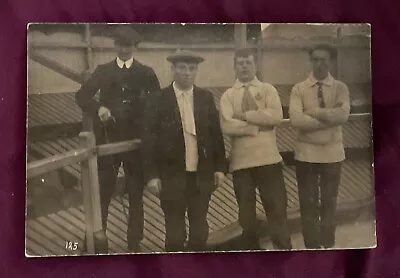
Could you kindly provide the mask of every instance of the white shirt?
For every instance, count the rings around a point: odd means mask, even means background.
[[[129,69],[132,65],[134,60],[132,56],[130,59],[129,59],[125,61],[121,60],[118,56],[116,59],[116,61],[118,66],[122,69],[125,63],[125,66]]]
[[[192,114],[189,116],[194,118],[193,107],[194,109],[193,100],[193,87],[187,91],[183,91],[178,88],[174,81],[173,85],[173,89],[174,89],[181,117],[184,137],[185,143],[185,151],[186,171],[193,172],[197,171],[198,159],[198,154],[197,139],[196,135],[187,132],[184,127],[184,122],[187,118],[185,120],[185,112],[188,113],[184,109],[184,101],[185,101],[184,97],[188,97],[189,99],[191,111],[188,111]]]

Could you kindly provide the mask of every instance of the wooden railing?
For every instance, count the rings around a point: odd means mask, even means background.
[[[97,158],[97,157],[135,150],[139,147],[140,140],[133,140],[96,146],[95,136],[93,132],[83,132],[79,133],[81,148],[56,155],[40,160],[28,163],[27,168],[27,179],[79,162],[81,166],[83,200],[86,228],[86,244],[87,252],[91,254],[100,253],[108,253],[108,248],[107,239],[102,227],[100,199]]]
[[[140,139],[100,145],[96,145],[95,136],[93,132],[86,131],[79,133],[81,147],[77,149],[36,161],[27,164],[27,179],[76,163],[80,163],[81,167],[83,200],[86,226],[86,237],[87,251],[92,254],[97,253],[108,253],[108,248],[107,239],[102,227],[100,200],[98,172],[97,157],[131,151],[139,148],[140,144]],[[371,114],[367,113],[350,115],[349,121],[371,120]],[[284,119],[281,124],[284,126],[290,125],[290,119]]]

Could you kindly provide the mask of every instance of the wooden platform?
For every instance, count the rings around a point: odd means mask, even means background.
[[[76,242],[82,247],[85,226],[83,206],[78,206],[27,221],[26,230],[26,253],[30,256],[47,256],[73,255],[80,254],[79,250],[74,251],[66,250],[65,245],[67,241]],[[372,175],[368,161],[352,161],[344,163],[342,174],[342,184],[339,191],[338,203],[341,207],[348,205],[356,206],[367,200],[373,200]],[[216,241],[212,234],[225,228],[236,221],[238,210],[233,190],[231,177],[228,177],[225,184],[213,194],[208,215],[208,220],[210,227],[210,241]],[[144,196],[144,208],[145,214],[144,237],[142,244],[142,252],[162,252],[164,245],[164,219],[158,198],[146,190]],[[109,212],[108,234],[110,253],[127,253],[126,231],[127,223],[125,214],[128,210],[128,203],[126,198],[116,197],[112,201]],[[284,173],[288,197],[288,215],[298,215],[299,205],[294,166],[284,166]],[[260,200],[257,196],[257,213],[262,216],[264,212]]]

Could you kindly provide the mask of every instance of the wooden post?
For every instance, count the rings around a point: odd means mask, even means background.
[[[240,23],[242,24],[235,24],[234,27],[235,43],[236,49],[243,48],[245,48],[247,45],[247,24],[246,24]]]
[[[99,183],[98,175],[97,154],[95,135],[91,132],[81,132],[79,136],[81,146],[90,150],[89,157],[88,159],[81,162],[81,173],[84,208],[86,227],[86,236],[87,252],[91,254],[102,253],[108,253],[108,245],[106,236],[102,226]]]
[[[88,71],[92,71],[93,67],[93,54],[91,38],[90,24],[85,24],[85,42],[87,46],[86,49],[87,65],[87,69]]]
[[[84,73],[85,77],[84,76],[85,82],[89,77],[93,69],[94,64],[93,63],[93,57],[92,44],[91,37],[90,24],[85,24],[85,33],[84,38],[86,46],[86,65],[87,65],[86,69]],[[87,113],[83,112],[82,116],[83,130],[86,131],[92,131],[94,130],[93,123],[93,118]]]

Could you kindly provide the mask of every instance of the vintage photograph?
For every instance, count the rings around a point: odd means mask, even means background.
[[[326,250],[376,247],[373,159],[371,64],[371,26],[367,24],[314,24],[254,23],[248,24],[140,23],[32,23],[27,26],[27,160],[25,253],[27,257],[194,252]]]

